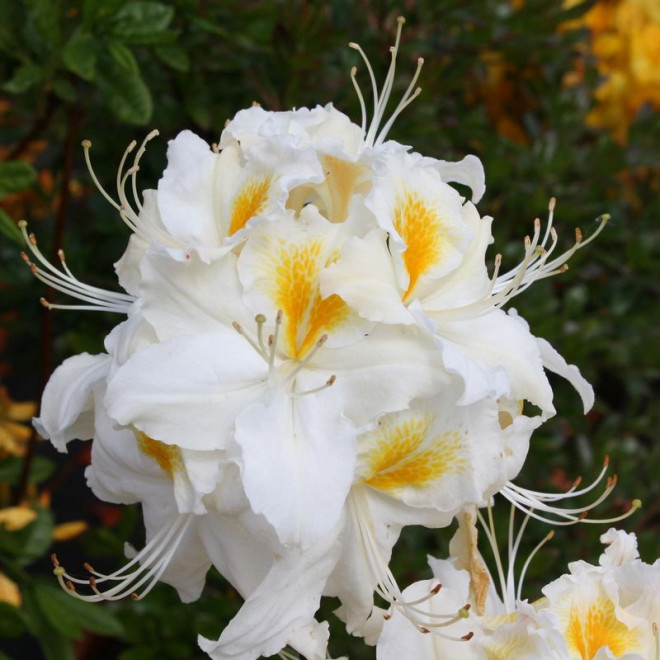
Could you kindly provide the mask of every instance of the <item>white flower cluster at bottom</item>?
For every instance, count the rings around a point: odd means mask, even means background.
[[[184,602],[200,596],[207,570],[213,564],[246,601],[217,641],[200,638],[199,644],[214,660],[249,659],[280,653],[287,644],[309,659],[326,658],[328,624],[314,620],[322,596],[335,596],[342,603],[337,612],[349,631],[374,645],[383,629],[378,653],[387,654],[393,629],[403,617],[414,634],[456,642],[469,653],[470,635],[455,632],[467,620],[474,639],[483,639],[489,624],[472,616],[466,593],[431,625],[423,604],[435,606],[436,599],[408,600],[389,569],[391,551],[404,525],[446,528],[456,516],[487,504],[498,491],[529,516],[565,524],[581,521],[583,510],[557,508],[558,500],[590,491],[593,486],[554,495],[533,492],[512,483],[524,463],[532,431],[555,412],[546,368],[568,379],[580,394],[586,412],[594,402],[591,387],[545,340],[534,337],[522,317],[501,307],[536,280],[561,272],[568,258],[585,243],[579,233],[574,247],[557,257],[552,202],[546,230],[537,220],[519,265],[501,274],[499,255],[489,276],[486,265],[492,218],[480,216],[475,205],[485,190],[483,167],[474,155],[452,163],[422,156],[385,137],[393,120],[415,95],[414,80],[391,118],[380,128],[394,76],[400,30],[382,93],[374,87],[374,119],[358,126],[331,106],[270,113],[257,107],[239,112],[212,148],[188,131],[170,141],[167,168],[156,189],[137,196],[136,172],[150,134],[127,166],[136,144],[126,151],[117,176],[117,200],[97,185],[134,233],[116,269],[124,294],[83,284],[71,272],[62,253],[60,270],[49,264],[22,223],[31,256],[23,255],[37,278],[81,301],[74,306],[43,302],[47,307],[112,311],[127,316],[106,338],[106,354],[72,356],[55,371],[45,390],[37,429],[63,452],[69,440],[94,438],[87,482],[98,497],[111,503],[141,503],[148,541],[139,554],[129,548],[130,563],[114,573],[76,577],[57,564],[54,573],[73,596],[92,601],[144,596],[160,580],[175,586]],[[387,602],[393,616],[385,627],[373,593]],[[544,621],[544,610],[526,609],[531,621]],[[471,192],[471,202],[456,191],[455,182]],[[396,657],[423,657],[397,650]]]

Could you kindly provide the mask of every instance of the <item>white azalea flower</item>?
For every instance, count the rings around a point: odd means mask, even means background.
[[[559,628],[566,640],[570,659],[597,658],[655,659],[660,656],[658,634],[660,619],[660,559],[652,565],[641,562],[636,551],[636,540],[634,535],[611,529],[600,538],[608,547],[600,558],[598,567],[582,561],[569,563],[569,573],[543,588],[543,592],[547,599],[547,608],[559,618]]]
[[[495,401],[484,401],[468,406],[456,406],[461,388],[454,382],[434,398],[413,400],[409,409],[383,416],[375,428],[358,436],[358,460],[355,480],[348,497],[346,527],[342,540],[343,554],[328,584],[327,594],[338,596],[343,604],[337,612],[352,633],[372,637],[369,628],[373,623],[373,591],[419,627],[423,627],[418,611],[402,593],[388,566],[392,549],[403,526],[413,524],[436,528],[449,526],[455,515],[469,505],[481,503],[517,473],[527,451],[529,437],[539,420],[519,421],[502,428],[502,411]]]

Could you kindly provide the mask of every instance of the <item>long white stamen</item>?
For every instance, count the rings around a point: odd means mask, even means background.
[[[139,167],[139,163],[143,155],[146,151],[146,147],[148,142],[159,135],[159,131],[155,128],[145,137],[136,154],[134,160],[133,165],[132,188],[134,200],[138,211],[141,211],[143,207],[139,199],[137,188],[137,172]]]
[[[54,572],[63,588],[71,595],[81,600],[92,602],[98,602],[104,600],[117,600],[130,596],[137,601],[150,592],[168,567],[182,540],[192,519],[192,515],[179,515],[173,524],[160,530],[145,547],[121,569],[107,575],[97,572],[87,563],[86,567],[92,576],[86,580],[69,576],[53,554]],[[75,584],[86,585],[92,590],[93,594],[81,594],[76,591]],[[109,581],[119,583],[103,591],[98,585]],[[141,593],[137,591],[145,584],[147,585]],[[138,565],[134,570],[128,570]]]
[[[424,63],[424,59],[420,57],[417,61],[417,68],[413,77],[407,89],[399,103],[396,107],[389,119],[379,133],[374,144],[378,145],[383,143],[386,137],[395,121],[403,111],[407,107],[417,98],[421,92],[421,87],[415,87],[417,81]]]
[[[419,77],[424,61],[421,57],[417,62],[417,68],[410,84],[394,111],[381,129],[381,125],[394,84],[396,69],[396,61],[401,40],[402,29],[405,19],[400,16],[397,20],[397,29],[394,46],[390,48],[391,60],[382,88],[379,94],[374,71],[364,51],[357,43],[352,42],[348,45],[359,52],[367,68],[372,88],[373,102],[373,117],[367,128],[367,120],[366,105],[355,76],[357,70],[354,66],[351,71],[351,79],[356,90],[360,104],[362,116],[362,133],[364,142],[367,147],[372,147],[383,143],[395,121],[401,113],[421,92],[421,88],[415,86]]]
[[[506,597],[507,591],[507,582],[504,575],[503,565],[496,538],[493,516],[492,515],[492,508],[489,502],[487,509],[488,511],[488,524],[484,519],[480,511],[477,509],[477,515],[492,551],[500,584],[500,588],[503,602],[507,605],[507,601]]]
[[[543,546],[554,537],[555,532],[552,529],[536,546],[530,553],[524,564],[520,574],[518,588],[516,594],[516,599],[521,601],[522,587],[526,573],[530,564],[534,557]]]
[[[133,296],[123,293],[110,291],[89,285],[82,282],[74,276],[66,263],[63,249],[58,252],[62,270],[59,270],[48,261],[38,247],[36,237],[32,234],[28,234],[26,221],[22,220],[18,223],[19,228],[30,251],[36,260],[42,267],[32,262],[25,252],[21,252],[21,257],[28,266],[35,277],[50,287],[91,305],[55,305],[42,299],[42,304],[49,309],[80,309],[121,313],[127,313],[135,300]]]
[[[441,585],[436,585],[423,597],[408,602],[404,597],[375,539],[367,498],[363,487],[358,486],[353,488],[348,498],[349,510],[356,531],[361,553],[367,568],[375,583],[375,592],[407,618],[422,632],[430,632],[455,641],[464,641],[472,636],[471,634],[461,637],[451,636],[441,630],[468,616],[469,604],[457,612],[446,614],[433,613],[417,606],[426,603],[439,592]]]
[[[117,173],[115,182],[119,201],[114,200],[105,190],[98,179],[91,164],[90,151],[92,144],[88,139],[82,142],[87,167],[94,184],[104,197],[118,212],[123,222],[135,233],[149,242],[155,241],[164,246],[176,249],[185,249],[185,244],[171,235],[163,228],[157,225],[151,224],[147,227],[140,219],[140,214],[143,208],[137,190],[137,173],[140,169],[139,162],[146,150],[147,143],[159,134],[157,130],[153,130],[145,138],[136,153],[132,165],[127,171],[123,170],[129,155],[137,145],[136,141],[131,142],[124,152]],[[135,210],[129,201],[126,192],[126,186],[129,180],[131,181],[131,191],[136,209]]]
[[[365,101],[359,86],[356,79],[357,67],[353,66],[351,70],[350,77],[358,98],[360,106],[361,112],[361,133],[364,139],[366,135],[367,118],[367,114]]]

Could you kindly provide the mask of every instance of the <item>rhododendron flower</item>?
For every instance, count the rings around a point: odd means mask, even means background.
[[[441,528],[485,505],[499,491],[526,513],[565,524],[581,521],[581,509],[559,508],[556,503],[594,488],[544,495],[513,483],[525,460],[531,434],[555,409],[546,370],[560,374],[575,386],[587,411],[594,401],[590,384],[545,341],[535,337],[522,317],[502,307],[537,280],[562,272],[569,257],[601,231],[606,219],[586,242],[578,231],[574,246],[557,257],[552,202],[546,230],[537,220],[519,265],[501,275],[499,255],[489,275],[485,252],[492,241],[491,220],[475,208],[486,188],[483,167],[474,155],[453,163],[423,156],[386,137],[395,119],[419,93],[416,83],[423,60],[391,116],[384,115],[393,85],[403,20],[399,21],[390,69],[380,91],[367,57],[355,43],[370,75],[374,104],[371,120],[354,70],[350,73],[363,111],[360,127],[330,104],[279,113],[256,107],[239,112],[212,147],[187,130],[169,142],[167,167],[156,189],[138,196],[137,175],[141,158],[155,131],[128,147],[119,166],[116,195],[106,192],[93,171],[88,140],[83,145],[91,177],[133,233],[116,268],[122,293],[87,285],[73,275],[61,251],[59,269],[49,263],[23,221],[20,225],[30,253],[22,256],[38,279],[80,301],[72,305],[43,302],[46,307],[113,312],[127,316],[106,338],[106,354],[69,357],[54,373],[45,390],[37,429],[62,452],[73,438],[94,439],[88,484],[102,500],[142,505],[146,531],[145,548],[128,552],[129,564],[106,576],[89,567],[91,578],[75,578],[56,562],[55,573],[65,589],[85,601],[145,596],[159,579],[173,585],[186,602],[200,595],[207,569],[213,564],[246,601],[216,641],[200,638],[200,647],[216,660],[251,659],[280,652],[288,644],[309,659],[325,660],[329,626],[314,619],[323,595],[340,598],[338,614],[350,631],[375,644],[383,622],[374,593],[393,609],[377,653],[392,658],[388,637],[399,617],[415,631],[435,629],[462,649],[471,631],[485,643],[507,649],[504,627],[465,627],[470,602],[481,612],[487,593],[469,594],[460,567],[448,569],[455,591],[428,586],[402,592],[388,566],[393,547],[405,524]],[[552,631],[531,635],[525,648],[541,654],[557,635],[550,615],[525,605],[510,634],[520,637],[522,629]],[[519,600],[506,585],[499,609]],[[471,580],[478,562],[473,552],[467,568]],[[469,200],[451,184],[469,189]]]

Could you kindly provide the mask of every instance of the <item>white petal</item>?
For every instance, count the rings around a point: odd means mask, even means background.
[[[222,228],[217,225],[213,194],[213,183],[216,164],[218,157],[203,140],[189,131],[184,131],[168,143],[168,165],[158,185],[158,204],[163,224],[172,235],[197,245],[220,246],[223,237]]]
[[[532,336],[526,323],[516,315],[496,310],[481,317],[467,321],[438,323],[438,340],[443,352],[443,360],[448,370],[462,377],[465,384],[465,391],[459,403],[464,404],[486,397],[496,398],[503,396],[518,400],[524,399],[538,406],[547,414],[553,414],[555,410],[552,404],[553,393],[545,374],[536,338]]]
[[[267,367],[265,362],[236,331],[232,329],[206,335],[190,335],[176,338],[148,348],[132,356],[117,372],[109,382],[106,400],[107,412],[121,424],[135,426],[154,439],[188,449],[208,450],[224,448],[236,417],[242,409],[257,399],[264,390]]]
[[[398,285],[395,271],[387,245],[388,235],[381,230],[374,230],[363,238],[353,237],[346,242],[339,260],[327,268],[321,275],[321,293],[324,298],[332,294],[337,294],[364,318],[378,322],[411,324],[415,320],[407,311],[401,300],[404,291]]]
[[[84,353],[67,359],[54,372],[46,385],[42,400],[40,417],[33,420],[35,428],[44,438],[48,438],[59,451],[65,452],[67,443],[74,439],[90,439],[94,433],[93,394],[94,388],[106,378],[110,368],[111,359],[107,354],[91,355]]]
[[[537,338],[537,342],[539,347],[543,365],[548,369],[567,379],[573,386],[579,394],[582,400],[585,414],[593,407],[594,401],[594,392],[592,387],[581,374],[578,367],[574,365],[569,365],[561,355],[545,339]]]
[[[325,640],[314,619],[314,614],[318,608],[323,587],[336,561],[339,549],[334,532],[320,543],[302,552],[296,549],[283,550],[282,554],[276,556],[266,577],[255,591],[249,595],[242,608],[225,629],[217,642],[199,636],[199,646],[215,660],[254,660],[261,656],[271,656],[281,650],[290,641],[305,647],[300,649],[308,658],[325,658]]]
[[[441,175],[443,181],[459,183],[468,187],[472,190],[472,203],[478,203],[482,197],[486,189],[484,168],[479,158],[473,155],[467,155],[461,160],[456,162],[450,161],[442,161],[436,160],[430,163],[433,168]],[[431,161],[432,159],[425,158],[425,162]]]
[[[165,254],[152,251],[146,255],[141,266],[142,280],[141,291],[143,315],[154,328],[161,342],[180,335],[210,333],[230,327],[233,321],[252,325],[253,314],[241,303],[241,292],[236,270],[236,256],[230,253],[209,263],[205,263],[193,253],[185,262],[175,262]]]
[[[237,461],[241,468],[244,488],[253,510],[264,515],[276,530],[282,543],[306,547],[322,538],[337,523],[352,479],[355,459],[355,433],[350,423],[342,417],[336,394],[330,389],[314,394],[292,396],[282,391],[276,391],[268,403],[256,403],[243,411],[237,419],[235,437],[238,448]]]
[[[332,388],[342,396],[344,414],[358,426],[362,426],[384,413],[406,408],[412,398],[434,394],[449,378],[442,368],[439,353],[431,342],[416,328],[395,326],[377,326],[370,334],[354,344],[337,349],[322,348],[314,357],[304,375],[306,388],[323,382],[333,374],[338,378]],[[311,374],[314,380],[308,380]]]

